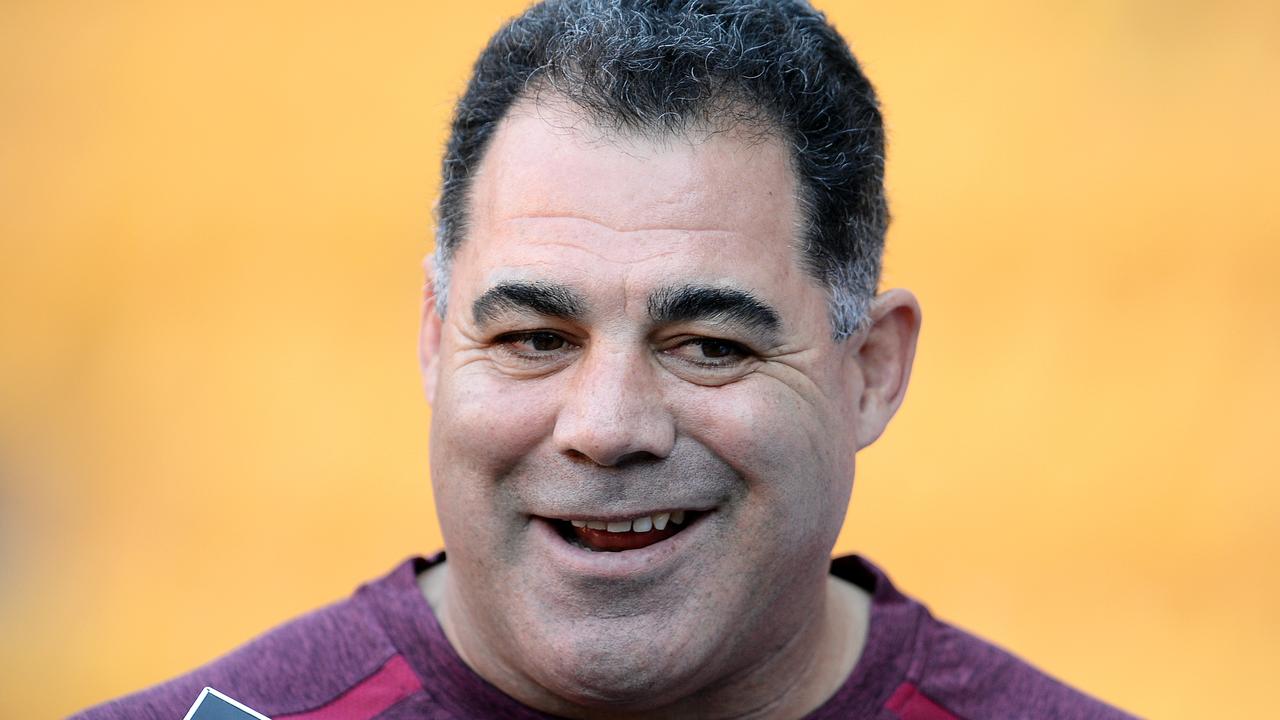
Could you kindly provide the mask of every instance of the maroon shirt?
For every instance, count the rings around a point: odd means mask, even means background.
[[[211,686],[275,720],[462,720],[475,718],[542,719],[550,717],[509,698],[466,666],[450,645],[417,584],[416,576],[444,557],[442,553],[431,559],[414,558],[404,562],[386,577],[360,587],[353,597],[282,625],[224,657],[177,679],[74,715],[73,720],[177,720],[183,717],[204,686]],[[1132,718],[1054,680],[1006,652],[932,617],[923,605],[899,593],[879,569],[855,555],[833,560],[832,573],[867,590],[873,598],[866,646],[851,675],[831,699],[808,716],[808,720],[862,719],[873,720],[1080,720]]]

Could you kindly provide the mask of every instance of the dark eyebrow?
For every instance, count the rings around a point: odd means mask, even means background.
[[[540,315],[575,320],[581,318],[584,313],[584,303],[579,295],[565,286],[542,282],[501,282],[487,290],[472,304],[473,320],[481,326],[508,311],[531,311]]]
[[[776,310],[750,293],[739,289],[697,285],[686,285],[658,289],[649,296],[648,308],[652,321],[659,325],[702,320],[724,321],[741,325],[751,330],[770,335],[776,334],[781,328],[781,321]]]

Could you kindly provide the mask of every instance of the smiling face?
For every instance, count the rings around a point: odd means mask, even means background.
[[[765,677],[780,663],[805,661],[820,629],[829,556],[846,511],[860,436],[859,414],[864,378],[854,346],[832,342],[825,293],[798,265],[796,183],[782,142],[733,132],[698,133],[658,140],[604,134],[570,109],[517,104],[497,131],[474,180],[470,224],[454,259],[445,319],[429,314],[427,381],[433,404],[430,466],[449,562],[442,621],[466,661],[507,693],[543,709],[571,714],[574,707],[657,708],[728,692],[733,678]]]

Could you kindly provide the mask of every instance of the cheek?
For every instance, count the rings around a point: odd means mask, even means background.
[[[492,481],[550,436],[554,426],[560,391],[558,378],[554,376],[534,381],[510,379],[490,370],[481,363],[473,363],[443,377],[437,392],[437,401],[433,409],[432,454],[449,464],[444,470],[451,475],[461,473]]]
[[[439,516],[446,543],[451,549],[509,547],[510,536],[517,529],[500,519],[515,517],[516,500],[508,484],[502,482],[521,461],[536,453],[538,446],[550,438],[554,424],[557,393],[553,377],[535,382],[515,382],[492,374],[476,363],[442,376],[433,410],[430,451],[431,476]]]
[[[744,479],[743,521],[756,527],[762,541],[767,537],[776,542],[825,542],[842,524],[852,480],[854,445],[846,416],[835,405],[817,405],[769,379],[707,389],[707,396],[685,405],[682,412],[684,431],[729,465]]]

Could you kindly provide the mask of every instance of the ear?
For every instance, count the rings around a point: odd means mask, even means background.
[[[906,290],[896,289],[881,294],[873,300],[870,310],[870,325],[863,332],[860,345],[856,351],[856,361],[861,370],[863,385],[859,402],[858,435],[857,441],[859,450],[869,445],[879,437],[902,403],[907,387],[916,349],[922,317],[919,303],[913,294]]]
[[[421,326],[420,330],[419,353],[420,365],[423,377],[424,389],[428,403],[434,404],[435,393],[439,377],[439,353],[442,329],[442,319],[437,310],[437,300],[434,269],[431,255],[424,262],[425,278],[423,293]]]

